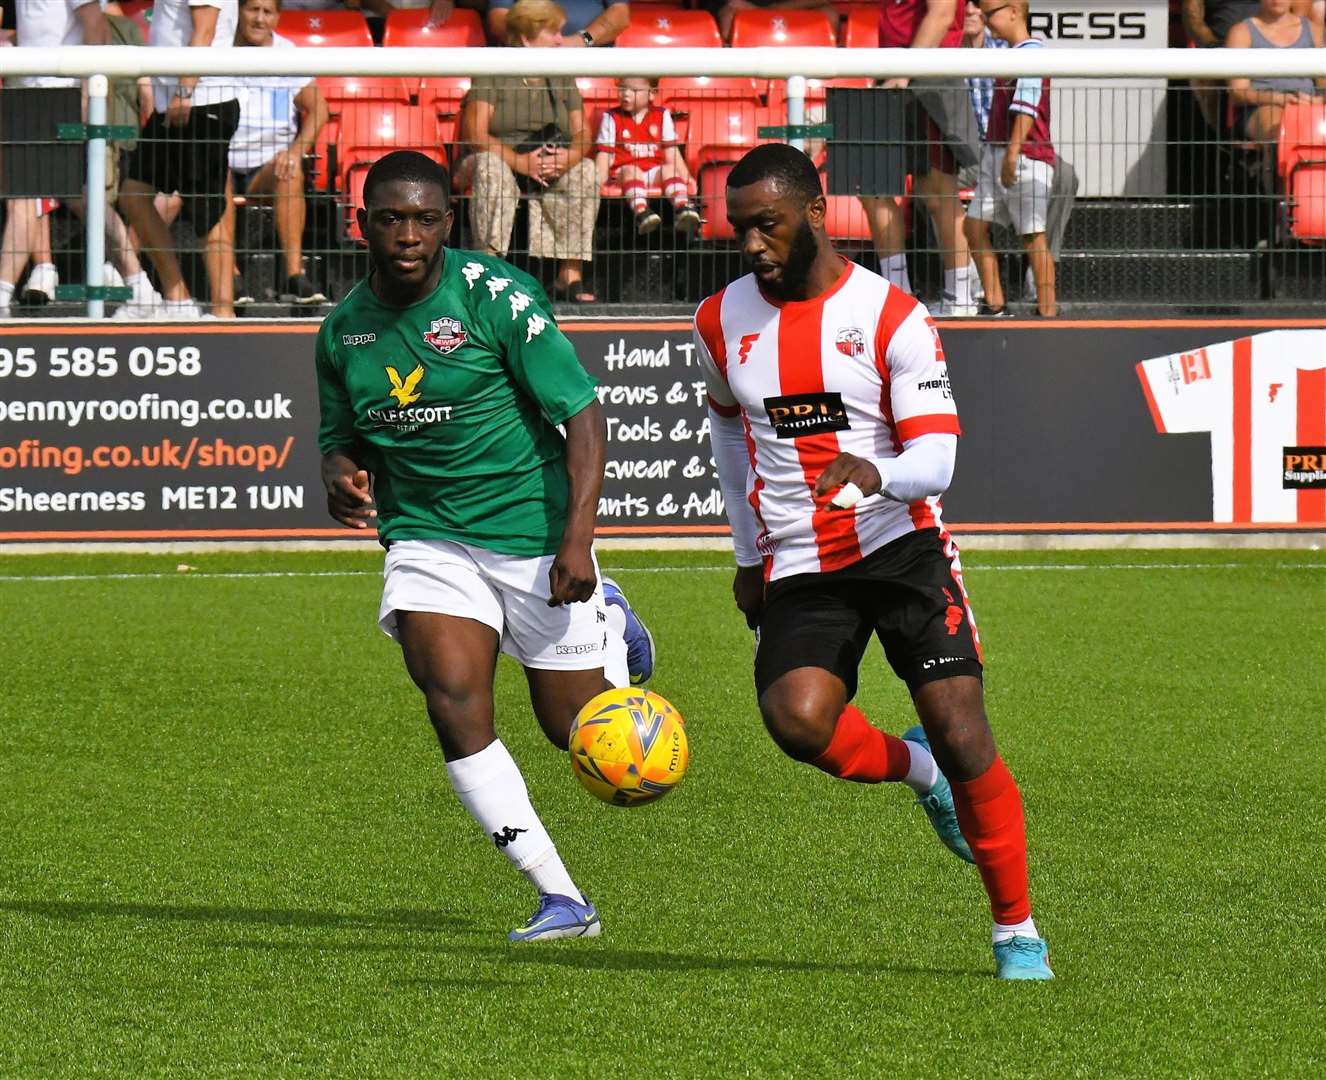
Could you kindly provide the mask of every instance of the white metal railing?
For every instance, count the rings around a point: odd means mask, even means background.
[[[817,47],[768,47],[733,49],[508,49],[481,47],[455,49],[399,48],[303,48],[294,50],[115,47],[0,49],[0,76],[37,75],[135,77],[147,75],[184,75],[467,76],[500,74],[574,76],[726,76],[838,78],[844,77],[1009,76],[1032,75],[1084,78],[1208,78],[1297,76],[1326,77],[1326,49],[1047,49],[1042,50],[856,49]]]
[[[909,77],[1032,76],[1083,79],[1211,79],[1301,76],[1326,79],[1326,49],[980,49],[856,49],[815,47],[583,49],[429,48],[299,48],[294,50],[118,47],[0,49],[0,77],[40,75],[87,79],[90,125],[105,124],[107,79],[163,75],[258,76],[262,75],[474,77],[478,75],[615,76],[619,75],[749,77],[787,80],[787,118],[792,125],[804,123],[806,79]],[[85,219],[88,286],[103,285],[104,199],[88,199]],[[94,136],[87,141],[89,183],[98,191],[104,166],[105,138]],[[89,298],[88,315],[99,319],[105,310],[101,299]]]

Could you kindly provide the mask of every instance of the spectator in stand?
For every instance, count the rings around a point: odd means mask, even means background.
[[[23,296],[23,302],[43,304],[53,300],[59,280],[51,249],[50,215],[60,204],[55,198],[11,200],[0,246],[0,317],[8,317],[15,286],[30,256],[33,264]],[[17,8],[16,39],[19,45],[31,47],[56,47],[132,43],[123,37],[123,25],[113,23],[95,0],[26,0]],[[102,197],[107,199],[106,232],[111,262],[106,263],[105,284],[128,284],[134,293],[128,307],[147,317],[154,313],[160,300],[143,270],[130,241],[126,226],[114,210],[118,176],[119,144],[107,146],[106,189]],[[18,78],[16,85],[26,87],[79,87],[78,79],[41,76]],[[136,110],[131,105],[127,117],[116,112],[116,96],[122,85],[112,83],[110,123],[137,122]],[[81,198],[65,198],[68,207],[81,216],[85,209]]]
[[[267,76],[248,79],[238,127],[230,142],[229,159],[234,190],[250,202],[269,202],[274,205],[275,226],[285,259],[286,288],[281,300],[301,305],[326,303],[326,296],[315,287],[303,269],[302,240],[306,217],[303,158],[313,150],[318,135],[330,114],[313,76]],[[235,46],[294,50],[294,43],[276,33],[283,0],[241,0]],[[235,207],[228,199],[226,228],[233,236]]]
[[[125,162],[119,205],[155,266],[165,300],[163,314],[166,318],[197,319],[203,314],[186,287],[173,249],[170,230],[153,202],[157,193],[184,195],[183,213],[205,239],[205,264],[211,292],[212,315],[233,318],[234,235],[226,230],[233,220],[224,213],[232,194],[227,163],[229,142],[238,125],[240,112],[239,89],[233,76],[154,77],[154,108],[137,147]],[[237,0],[156,0],[148,39],[150,47],[232,48],[237,24]]]
[[[830,0],[708,0],[700,5],[714,15],[724,42],[729,41],[734,20],[738,11],[759,8],[773,10],[809,10],[824,13],[836,35],[841,19],[841,15]]]
[[[978,309],[974,294],[975,283],[962,224],[962,206],[958,196],[957,163],[938,125],[917,101],[909,105],[912,128],[906,141],[919,151],[910,172],[917,177],[916,186],[936,227],[943,253],[944,279],[942,300],[931,309],[936,316],[975,315]],[[957,0],[881,0],[880,46],[884,48],[958,47],[961,43],[964,12]],[[905,254],[905,223],[903,211],[892,196],[861,197],[868,217],[881,271],[890,282],[911,293]],[[886,89],[905,90],[911,82],[906,78],[889,78],[881,84]]]
[[[674,227],[689,236],[701,225],[700,213],[690,202],[689,191],[692,179],[681,152],[671,111],[654,101],[659,80],[631,75],[618,80],[619,106],[603,113],[595,145],[597,174],[600,186],[610,180],[618,182],[633,212],[638,233],[646,236],[659,228],[663,218],[648,204],[647,189],[651,186],[661,186],[663,197],[674,205]]]
[[[602,0],[568,0],[563,7],[565,22],[562,31],[562,45],[568,47],[587,47],[611,45],[630,23],[630,6],[624,2],[606,3]],[[512,44],[506,25],[514,0],[488,0],[487,26],[490,42]]]
[[[1234,137],[1256,143],[1263,152],[1268,172],[1278,135],[1284,106],[1295,101],[1308,103],[1320,99],[1321,92],[1326,88],[1326,79],[1287,76],[1270,78],[1230,79],[1229,88],[1237,111],[1234,123]],[[1291,0],[1262,0],[1257,14],[1231,26],[1226,39],[1227,48],[1286,49],[1319,49],[1323,47],[1322,30],[1307,17],[1292,10]]]
[[[559,260],[554,290],[557,298],[583,304],[597,299],[585,286],[583,264],[592,259],[592,241],[599,200],[599,186],[584,105],[574,80],[513,76],[476,76],[463,103],[460,124],[462,147],[471,153],[457,166],[457,186],[472,186],[471,225],[478,245],[491,255],[504,256],[508,249],[520,193],[528,195],[530,255]],[[505,22],[508,46],[537,48],[560,47],[564,44],[565,13],[554,0],[517,0]]]
[[[1260,7],[1259,0],[1182,0],[1182,21],[1188,37],[1198,48],[1217,48],[1225,46],[1228,33],[1233,26],[1256,15]],[[1224,131],[1225,124],[1222,114],[1222,83],[1208,80],[1193,79],[1192,84],[1197,104],[1209,126],[1216,131]],[[1313,0],[1291,0],[1290,9],[1298,14],[1309,15]]]
[[[967,211],[965,229],[986,296],[981,314],[1004,315],[1005,301],[997,260],[991,244],[990,223],[1006,219],[1024,241],[1036,287],[1038,314],[1046,318],[1057,315],[1054,259],[1047,242],[1046,232],[1055,160],[1050,134],[1050,79],[1033,77],[995,81],[975,195]],[[1027,0],[981,0],[981,9],[989,30],[1016,49],[1043,48],[1043,43],[1030,37],[1027,25]]]

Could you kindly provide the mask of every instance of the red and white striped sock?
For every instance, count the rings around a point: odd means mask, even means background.
[[[648,204],[646,196],[646,186],[641,180],[631,180],[625,182],[622,187],[623,195],[627,200],[633,212],[639,212],[647,208]]]
[[[988,895],[995,923],[1007,926],[1022,924],[1031,918],[1027,863],[1027,849],[1023,807],[1016,783],[1000,757],[996,757],[987,772],[969,781],[950,780],[959,826],[972,851]]]
[[[685,205],[688,200],[688,192],[685,182],[677,178],[673,178],[664,182],[662,189],[664,197],[670,200],[674,206],[679,208]]]
[[[838,778],[861,783],[874,783],[905,780],[913,758],[909,744],[872,726],[861,711],[848,704],[840,716],[828,747],[813,763],[818,768]]]

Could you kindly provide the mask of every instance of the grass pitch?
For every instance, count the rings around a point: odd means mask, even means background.
[[[1326,880],[1320,842],[1326,814],[1326,555],[1318,553],[969,554],[968,580],[987,651],[988,706],[1002,750],[1022,787],[1030,829],[1033,900],[1059,979],[1049,985],[995,983],[979,878],[941,849],[903,788],[844,785],[782,758],[760,727],[750,681],[751,639],[730,603],[728,566],[720,554],[606,553],[604,561],[652,623],[663,657],[655,684],[687,717],[694,763],[680,790],[653,807],[614,810],[591,799],[536,729],[518,670],[504,661],[498,684],[499,726],[567,863],[604,915],[602,939],[510,948],[503,934],[532,910],[532,894],[450,796],[434,740],[393,645],[374,628],[380,558],[357,553],[0,558],[0,1072],[17,1075],[805,1076],[1138,1076],[1321,1075],[1326,1066]],[[908,699],[874,649],[857,704],[894,733],[912,723]]]

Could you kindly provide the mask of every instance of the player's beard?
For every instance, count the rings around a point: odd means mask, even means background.
[[[436,287],[439,268],[444,258],[446,250],[445,245],[439,244],[437,249],[425,264],[423,276],[419,279],[401,278],[392,264],[392,256],[388,254],[372,256],[375,271],[394,296],[394,302],[412,302],[422,297]]]
[[[801,292],[807,281],[812,267],[818,255],[818,247],[815,234],[807,219],[803,217],[789,247],[780,281],[774,291],[786,298]]]

